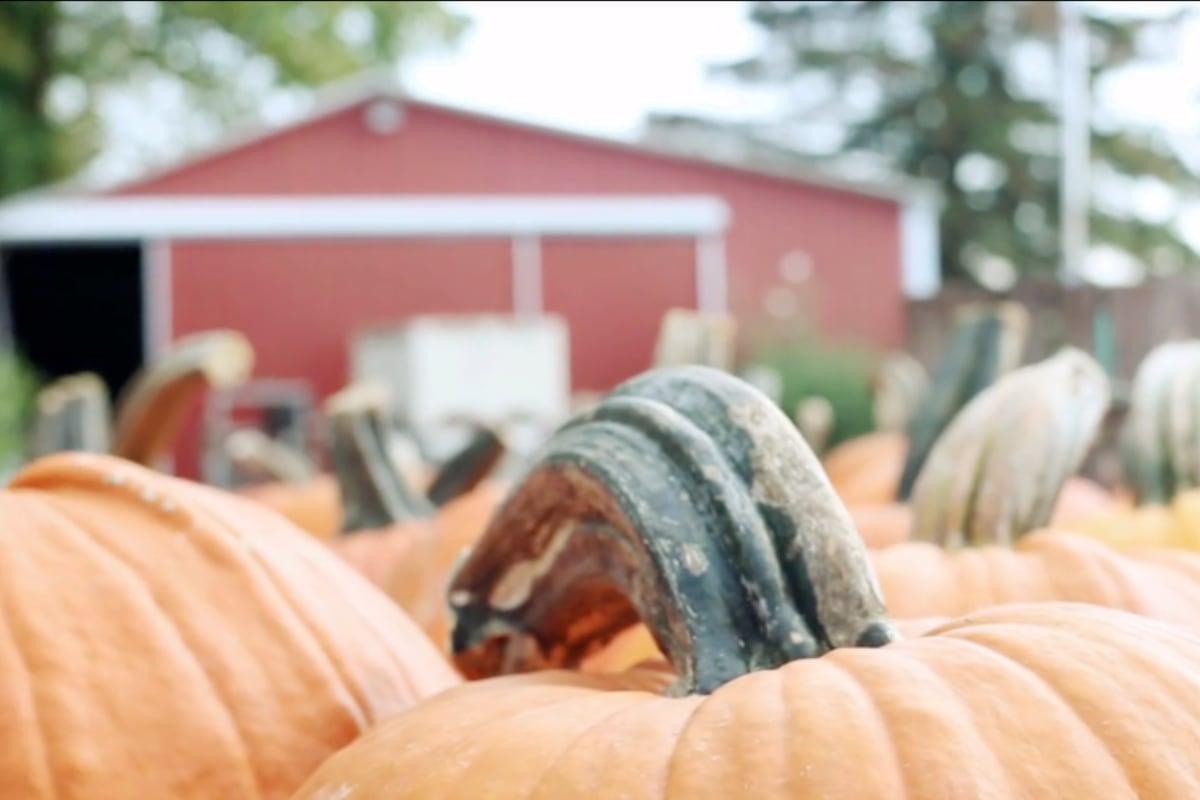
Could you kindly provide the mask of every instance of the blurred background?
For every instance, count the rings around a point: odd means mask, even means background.
[[[708,2],[704,3],[308,2],[4,2],[0,15],[0,469],[25,459],[39,390],[67,375],[96,373],[112,397],[183,336],[216,329],[237,331],[255,352],[251,380],[197,402],[169,459],[177,472],[236,484],[226,440],[246,420],[320,460],[316,420],[323,398],[355,380],[386,385],[398,421],[433,460],[452,449],[464,421],[524,420],[540,432],[622,380],[659,363],[705,362],[751,378],[800,421],[815,397],[834,409],[824,445],[882,426],[878,374],[903,353],[926,369],[942,354],[960,308],[998,299],[1016,300],[1030,312],[1029,359],[1072,343],[1093,353],[1121,386],[1153,344],[1199,333],[1200,6],[1173,2]]]

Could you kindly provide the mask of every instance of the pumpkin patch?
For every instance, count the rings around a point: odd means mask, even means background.
[[[451,584],[456,662],[474,680],[399,715],[325,762],[297,794],[297,800],[336,797],[626,797],[637,798],[948,797],[1187,797],[1200,790],[1200,639],[1157,622],[1086,604],[996,606],[940,625],[907,640],[887,618],[865,549],[817,462],[781,412],[745,386],[706,368],[681,368],[634,379],[555,436],[498,514]],[[591,675],[574,669],[637,618],[646,622],[673,669],[637,669],[614,675]]]

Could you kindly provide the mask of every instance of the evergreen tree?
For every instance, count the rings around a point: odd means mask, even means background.
[[[1058,223],[1059,156],[1058,107],[1058,4],[1046,2],[758,2],[752,6],[752,19],[766,34],[766,48],[752,58],[716,70],[757,87],[777,87],[790,101],[784,118],[736,126],[740,137],[777,156],[782,148],[842,165],[867,163],[939,184],[945,203],[941,226],[944,275],[978,277],[980,265],[1002,259],[1020,274],[1053,273],[1059,264]],[[1197,189],[1197,176],[1158,131],[1116,123],[1101,107],[1092,108],[1092,242],[1124,250],[1151,270],[1166,270],[1189,262],[1196,256],[1178,234],[1173,220],[1143,219],[1127,203],[1133,181],[1157,180],[1182,200]],[[1089,8],[1090,81],[1094,88],[1123,68],[1148,62],[1168,51],[1181,15],[1157,19],[1104,16]],[[660,116],[652,124],[658,136],[714,127],[712,121]]]

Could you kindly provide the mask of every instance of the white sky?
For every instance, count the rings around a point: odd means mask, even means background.
[[[416,94],[533,121],[616,136],[634,134],[647,112],[658,110],[685,110],[736,114],[770,109],[771,100],[706,77],[706,65],[753,54],[762,39],[746,18],[745,2],[570,2],[448,2],[474,21],[461,43],[451,51],[416,59],[405,69],[405,82]]]
[[[659,110],[687,110],[719,115],[756,116],[775,107],[776,98],[707,77],[705,66],[757,52],[762,39],[747,18],[747,2],[449,2],[474,22],[456,49],[414,59],[405,70],[405,83],[419,95],[528,120],[610,135],[633,135],[647,112]],[[1175,134],[1200,138],[1200,23],[1194,21],[1183,34],[1178,57],[1160,65],[1138,68],[1105,88],[1105,100],[1124,117],[1162,124]],[[1110,13],[1169,11],[1182,4],[1175,2],[1092,2]]]

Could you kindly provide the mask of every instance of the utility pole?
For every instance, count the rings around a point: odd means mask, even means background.
[[[1088,247],[1089,184],[1090,170],[1089,60],[1087,23],[1080,3],[1060,0],[1057,4],[1059,31],[1060,89],[1060,278],[1066,286],[1079,285]]]

